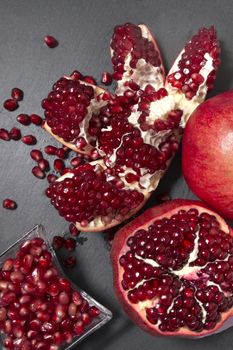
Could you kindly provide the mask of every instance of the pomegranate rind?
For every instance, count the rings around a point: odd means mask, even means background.
[[[192,191],[202,200],[226,218],[233,219],[233,185],[232,181],[233,175],[232,157],[233,141],[232,137],[233,127],[233,90],[218,95],[206,101],[197,108],[191,116],[187,124],[183,139],[182,162],[182,167],[185,180]]]
[[[191,331],[185,327],[180,328],[178,331],[172,332],[163,332],[158,329],[158,327],[153,326],[147,319],[142,317],[139,311],[126,298],[126,293],[123,289],[121,284],[123,272],[123,270],[119,263],[119,259],[128,249],[126,242],[129,237],[133,235],[133,233],[141,229],[145,229],[156,220],[162,219],[164,217],[169,217],[181,210],[188,210],[191,208],[196,208],[200,213],[205,212],[215,216],[221,227],[221,230],[233,237],[233,231],[223,218],[208,208],[206,205],[199,201],[180,199],[173,200],[147,210],[141,215],[120,229],[115,235],[112,246],[111,253],[111,260],[113,272],[113,284],[116,296],[119,302],[130,319],[138,325],[142,329],[154,336],[172,336],[192,338],[201,338],[216,333],[218,333],[232,326],[233,326],[233,308],[221,314],[222,317],[220,322],[211,330],[204,330],[199,333]]]

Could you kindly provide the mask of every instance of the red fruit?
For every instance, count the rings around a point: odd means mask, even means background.
[[[58,148],[56,151],[56,156],[59,158],[64,159],[66,154],[66,151],[62,148]]]
[[[21,140],[21,141],[27,145],[35,145],[37,142],[37,140],[35,136],[31,135],[26,135],[22,137]]]
[[[36,167],[33,167],[32,172],[32,174],[36,177],[40,179],[44,179],[45,178],[45,174],[43,170],[40,170],[42,169],[38,166],[34,166]]]
[[[13,88],[11,91],[11,96],[14,100],[19,101],[23,100],[23,98],[24,94],[22,90],[18,88]]]
[[[60,159],[55,159],[54,162],[54,170],[58,172],[62,172],[62,171],[65,167],[65,166],[64,162]]]
[[[77,228],[72,222],[69,226],[69,230],[71,235],[74,236],[78,236],[80,232]]]
[[[65,241],[64,237],[60,236],[54,236],[53,238],[52,245],[55,250],[62,248],[64,245]]]
[[[57,180],[57,176],[53,174],[48,174],[47,177],[48,182],[51,183],[52,183]]]
[[[65,240],[64,246],[66,250],[71,251],[75,250],[76,246],[76,240],[72,238],[69,238]]]
[[[9,111],[15,111],[19,106],[17,100],[13,99],[8,99],[4,101],[3,106],[3,107]]]
[[[57,47],[59,43],[56,38],[55,38],[52,36],[48,35],[44,37],[44,42],[49,48],[53,48]]]
[[[74,222],[79,231],[103,231],[120,224],[139,211],[155,189],[177,150],[187,120],[190,114],[205,97],[207,90],[212,87],[219,63],[219,45],[214,28],[201,28],[185,47],[176,60],[166,78],[159,49],[155,40],[146,26],[127,23],[115,27],[111,43],[111,51],[113,67],[113,77],[117,82],[116,94],[111,94],[95,85],[95,81],[88,76],[84,77],[78,72],[74,73],[69,77],[60,78],[53,86],[52,90],[42,102],[46,121],[44,127],[53,137],[71,149],[84,155],[82,159],[71,160],[75,169],[69,170],[60,165],[56,168],[62,175],[46,192],[52,203],[62,216],[69,222]]]
[[[104,73],[103,71],[101,82],[106,85],[110,85],[112,82],[112,77],[110,73],[105,71]]]
[[[43,155],[41,151],[37,149],[33,149],[30,153],[31,158],[37,162],[38,162],[43,159]]]
[[[24,125],[28,125],[32,122],[31,121],[30,117],[26,114],[19,114],[16,119],[17,119],[18,122]]]
[[[192,191],[200,198],[226,218],[233,219],[233,185],[232,181],[233,173],[232,159],[233,155],[233,141],[232,137],[233,129],[233,91],[227,91],[208,100],[196,109],[191,116],[184,135],[182,158],[182,167],[184,176]]]
[[[43,121],[43,120],[40,116],[36,114],[32,114],[31,116],[30,114],[30,119],[32,123],[38,126],[42,125]]]
[[[5,209],[9,209],[13,210],[17,208],[17,205],[15,201],[11,199],[7,198],[8,199],[4,199],[2,204]]]
[[[45,147],[44,150],[46,154],[51,155],[56,155],[57,151],[57,148],[55,146],[49,145]]]
[[[68,268],[73,268],[76,264],[77,260],[76,262],[76,257],[72,256],[69,257],[64,260],[64,265]]]
[[[233,304],[231,296],[233,290],[230,272],[233,259],[233,231],[220,216],[209,209],[202,202],[177,199],[150,209],[118,231],[113,242],[111,254],[115,290],[121,304],[130,318],[145,330],[154,335],[162,335],[191,337],[195,338],[205,336],[222,331],[232,325]]]
[[[47,171],[49,168],[49,162],[45,159],[40,159],[38,162],[38,164],[39,168],[43,171]]]
[[[10,141],[11,137],[10,134],[6,129],[2,128],[0,130],[0,139],[4,140],[5,141]]]
[[[21,137],[21,133],[20,129],[19,129],[15,127],[14,127],[10,130],[9,134],[11,139],[17,141],[18,139],[19,141]]]

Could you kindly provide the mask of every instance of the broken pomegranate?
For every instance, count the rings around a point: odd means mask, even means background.
[[[4,260],[1,258],[0,277],[0,330],[3,337],[3,342],[6,349],[38,349],[55,350],[64,349],[73,345],[79,341],[81,336],[91,332],[109,320],[111,316],[110,312],[97,303],[85,293],[79,290],[67,279],[62,276],[54,261],[52,253],[43,238],[39,236],[35,236],[33,230],[7,251],[4,254]],[[71,267],[74,262],[71,258],[67,263]]]
[[[54,85],[52,90],[42,102],[45,113],[45,129],[66,146],[80,153],[87,154],[91,160],[89,166],[81,165],[69,171],[49,187],[47,194],[54,206],[65,219],[76,224],[80,231],[101,231],[117,225],[137,212],[144,204],[158,184],[177,150],[186,123],[191,113],[204,99],[208,90],[212,88],[219,62],[219,45],[214,28],[202,28],[186,45],[176,60],[166,79],[160,53],[157,44],[146,26],[127,23],[116,27],[111,42],[111,53],[114,72],[113,76],[118,85],[115,96],[96,86],[94,81],[78,72],[58,80]]]
[[[197,108],[192,114],[185,130],[182,151],[182,166],[184,177],[192,191],[201,199],[226,218],[233,219],[233,169],[232,165],[233,151],[233,91],[229,91],[218,95],[208,100]]]
[[[163,335],[189,337],[197,338],[220,332],[232,325],[233,309],[233,272],[233,231],[220,216],[209,209],[202,202],[177,199],[150,209],[118,231],[113,242],[111,255],[114,278],[114,285],[117,297],[129,317],[141,327],[153,335]]]

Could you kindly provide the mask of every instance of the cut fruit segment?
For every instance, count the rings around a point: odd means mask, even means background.
[[[118,298],[125,311],[134,322],[153,335],[163,335],[189,337],[202,337],[222,331],[232,325],[233,307],[233,288],[231,271],[233,266],[233,231],[220,216],[198,201],[181,200],[177,199],[150,209],[118,231],[113,242],[111,256],[113,270],[115,291]]]
[[[117,94],[113,95],[83,80],[90,81],[90,77],[83,77],[79,72],[75,72],[69,77],[61,78],[54,86],[53,90],[43,102],[46,120],[45,127],[53,136],[67,146],[80,153],[88,153],[91,160],[97,160],[94,164],[99,164],[104,183],[109,186],[111,176],[123,183],[125,188],[130,191],[136,191],[138,195],[142,194],[144,199],[130,211],[119,216],[117,211],[112,214],[112,209],[104,213],[104,223],[97,211],[93,211],[86,217],[86,208],[93,199],[87,198],[85,206],[76,212],[73,208],[65,206],[67,212],[62,214],[69,221],[79,212],[79,216],[75,221],[80,230],[100,231],[118,224],[136,213],[157,186],[177,150],[186,122],[193,111],[204,99],[208,90],[215,79],[216,71],[219,61],[219,46],[214,28],[202,28],[185,47],[175,62],[165,82],[164,81],[164,71],[159,50],[155,41],[146,26],[127,23],[115,28],[111,44],[111,52],[114,71],[113,76],[118,82]],[[194,80],[199,87],[195,91],[195,95],[190,100],[187,87],[192,88]],[[196,66],[191,65],[192,71],[186,78],[184,65],[194,60]],[[65,195],[61,192],[61,204],[65,202]],[[178,86],[176,82],[177,75],[182,75]],[[89,190],[93,192],[92,179]],[[199,56],[199,67],[196,61]],[[72,169],[68,174],[73,175]],[[117,199],[119,193],[115,193]]]

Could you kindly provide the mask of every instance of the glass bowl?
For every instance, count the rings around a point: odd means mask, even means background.
[[[70,281],[72,289],[80,292],[83,298],[87,300],[90,307],[94,306],[99,309],[100,312],[98,316],[93,318],[91,323],[85,326],[85,331],[79,336],[75,335],[70,343],[66,343],[58,346],[58,350],[64,350],[73,349],[75,345],[76,345],[85,338],[100,328],[109,321],[111,320],[112,314],[110,310],[109,310],[99,303],[84,291],[80,289],[77,285]],[[42,225],[37,225],[19,239],[6,250],[0,254],[0,270],[5,261],[10,258],[15,258],[20,246],[26,241],[38,237],[43,239],[46,245],[48,250],[52,255],[52,262],[54,266],[58,271],[60,277],[68,279],[65,275],[59,263],[55,253],[50,243],[47,239],[44,229]],[[2,330],[0,336],[3,345],[6,335]]]

